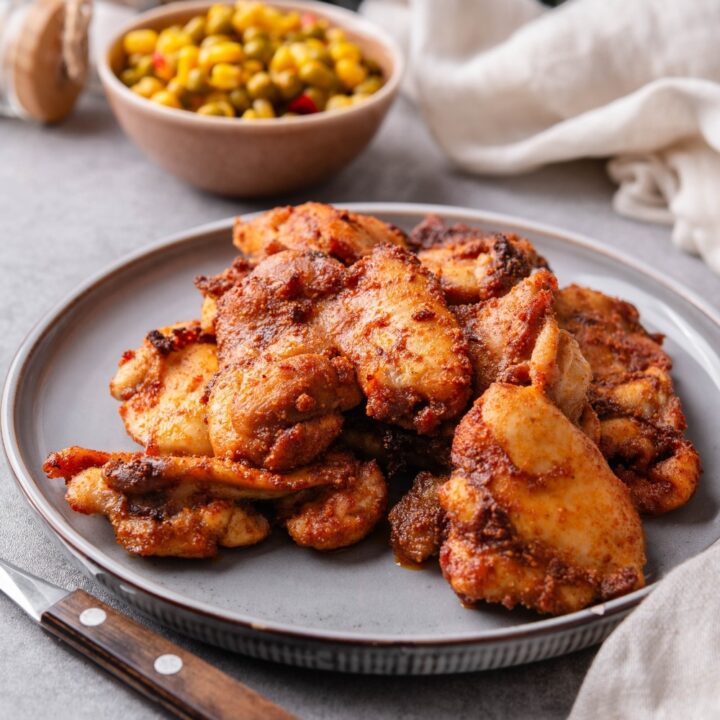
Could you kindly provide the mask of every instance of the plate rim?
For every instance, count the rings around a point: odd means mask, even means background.
[[[653,590],[658,581],[622,597],[563,616],[545,618],[511,627],[441,636],[408,636],[385,634],[381,637],[371,637],[367,632],[339,631],[305,628],[262,619],[215,607],[208,603],[191,599],[141,576],[121,565],[80,534],[50,505],[23,459],[14,419],[18,412],[17,393],[35,349],[52,329],[53,324],[80,304],[85,296],[117,274],[167,251],[180,249],[197,241],[198,237],[233,228],[234,216],[173,233],[127,254],[97,271],[44,313],[23,339],[10,364],[4,384],[0,409],[0,428],[5,453],[14,479],[24,498],[58,539],[94,574],[93,566],[107,573],[128,589],[141,592],[162,603],[168,603],[186,612],[252,632],[305,641],[371,647],[418,648],[475,646],[541,637],[610,620],[615,616],[627,614]],[[644,275],[695,307],[720,329],[720,312],[683,284],[620,250],[605,245],[583,234],[513,215],[451,205],[396,202],[356,202],[336,204],[354,212],[418,216],[437,214],[446,219],[492,224],[541,235],[603,255]],[[259,211],[242,215],[251,218],[264,211]]]

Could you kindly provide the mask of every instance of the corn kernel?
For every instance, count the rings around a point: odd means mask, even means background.
[[[277,32],[281,25],[282,14],[278,9],[267,6],[263,6],[262,15],[262,26],[269,31],[273,32]]]
[[[249,27],[254,25],[263,26],[263,18],[262,7],[260,3],[237,3],[235,12],[232,17],[232,25],[237,32],[241,33]]]
[[[328,99],[325,109],[329,111],[334,110],[338,110],[344,108],[349,107],[353,104],[352,100],[349,96],[343,95],[334,95]]]
[[[157,39],[156,50],[165,55],[169,55],[176,52],[182,48],[192,45],[192,38],[188,33],[170,28],[161,32]]]
[[[218,63],[212,69],[209,82],[212,87],[222,90],[232,90],[238,88],[242,84],[243,78],[243,72],[241,68],[235,65],[224,63]]]
[[[295,12],[290,12],[279,20],[278,26],[276,29],[277,34],[282,35],[297,31],[301,28],[301,18],[299,13]]]
[[[221,34],[208,35],[208,36],[204,38],[200,45],[201,48],[204,48],[226,42],[232,42],[233,40],[229,35]]]
[[[367,70],[356,61],[345,58],[338,61],[335,66],[336,73],[341,82],[347,87],[351,89],[363,82],[367,76]]]
[[[344,31],[339,28],[331,28],[326,31],[326,38],[328,42],[332,44],[336,43],[340,43],[346,40],[346,36]]]
[[[272,103],[265,99],[257,99],[253,101],[253,109],[257,115],[257,119],[268,119],[276,117]]]
[[[151,54],[155,49],[158,36],[154,30],[145,29],[143,30],[137,30],[129,32],[123,39],[123,46],[126,53],[129,54],[137,53],[142,54]]]
[[[200,52],[198,48],[194,46],[188,46],[181,49],[178,54],[177,65],[177,79],[182,85],[187,86],[190,72],[197,67],[199,60],[199,56]]]
[[[281,45],[274,54],[270,62],[269,67],[272,72],[281,72],[287,70],[295,70],[297,66],[293,55],[289,46]]]
[[[344,59],[348,59],[357,62],[361,59],[361,54],[359,48],[355,45],[351,43],[343,41],[338,43],[332,43],[329,48],[330,54],[333,60],[337,62]]]
[[[371,95],[378,91],[383,85],[382,79],[378,76],[374,75],[369,77],[365,80],[356,86],[354,90],[355,94]]]
[[[149,99],[156,93],[165,89],[163,83],[159,80],[157,78],[148,76],[142,78],[135,84],[130,89],[137,94]]]
[[[164,106],[181,109],[181,105],[177,97],[167,90],[163,90],[152,94],[151,101]]]
[[[201,49],[199,56],[199,64],[204,67],[208,68],[218,63],[236,63],[241,62],[244,58],[243,46],[235,42],[224,42]]]
[[[246,120],[253,119],[258,119],[258,115],[256,111],[251,108],[244,111],[241,117]]]
[[[309,52],[304,42],[294,42],[288,47],[295,63],[298,68],[307,62],[312,60]]]
[[[201,115],[224,117],[235,117],[235,112],[231,105],[225,101],[212,101],[214,102],[209,102],[201,106],[197,109],[197,113]]]

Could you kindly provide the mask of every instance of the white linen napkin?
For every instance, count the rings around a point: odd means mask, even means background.
[[[401,39],[409,56],[406,88],[417,101],[437,141],[456,164],[470,171],[486,174],[518,174],[547,163],[582,157],[614,157],[607,167],[611,178],[620,185],[613,204],[618,213],[645,220],[673,224],[673,240],[681,249],[701,255],[716,272],[720,272],[720,164],[720,42],[720,1],[712,0],[574,0],[550,11],[534,0],[365,0],[360,11]]]
[[[720,599],[717,588],[717,579],[720,575],[720,547],[715,546],[671,572],[652,593],[606,640],[588,672],[568,720],[675,720],[684,719],[709,720],[720,717]]]

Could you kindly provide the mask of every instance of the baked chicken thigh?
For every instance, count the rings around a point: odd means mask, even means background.
[[[614,475],[594,443],[537,388],[497,383],[490,387],[458,425],[453,446],[453,471],[449,481],[439,489],[440,499],[450,527],[439,556],[443,573],[462,600],[470,604],[481,600],[500,603],[509,608],[519,604],[544,613],[568,613],[644,586],[644,543],[642,527],[626,486]]]

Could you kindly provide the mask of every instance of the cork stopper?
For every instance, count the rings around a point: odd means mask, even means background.
[[[87,26],[77,42],[82,48],[83,66],[81,72],[74,72],[71,78],[66,62],[67,30],[65,0],[35,0],[28,9],[27,13],[14,45],[13,80],[15,97],[27,115],[39,121],[50,123],[62,120],[71,112],[80,93],[84,86],[87,73]]]

